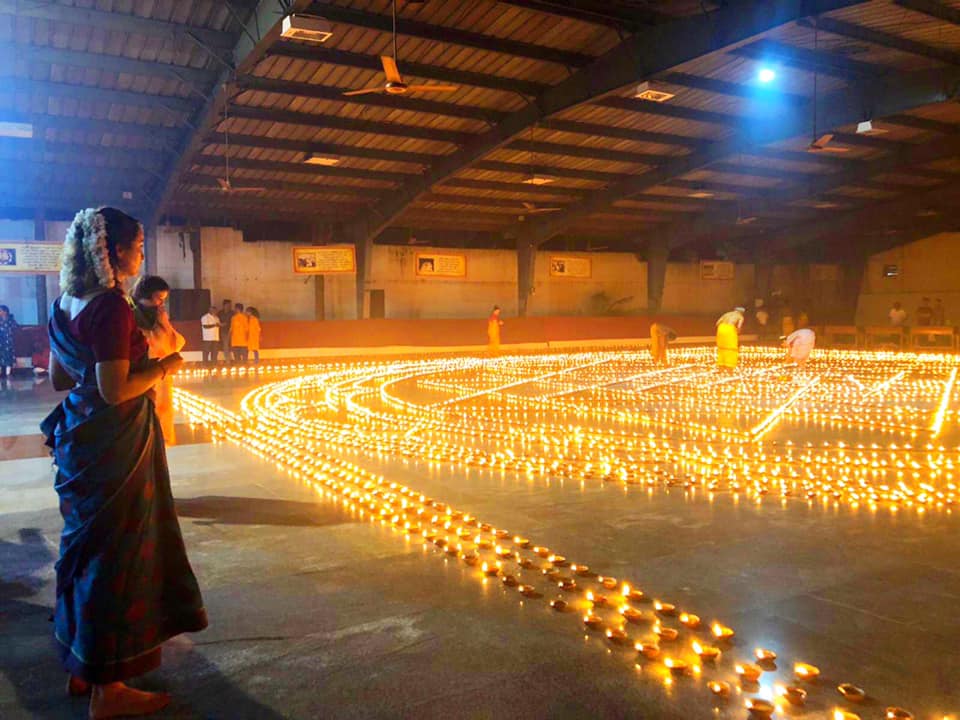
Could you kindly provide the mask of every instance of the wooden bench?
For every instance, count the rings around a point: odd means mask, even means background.
[[[854,349],[858,347],[860,343],[860,333],[857,327],[852,325],[828,325],[823,328],[822,334],[825,344],[830,347],[846,349]]]
[[[952,351],[956,349],[957,341],[954,327],[940,326],[920,326],[911,328],[909,334],[909,347],[913,350],[929,350]]]
[[[862,339],[863,337],[863,346],[867,349],[891,349],[900,350],[904,349],[904,339],[905,337],[904,328],[884,325],[882,326],[867,326],[863,328]]]

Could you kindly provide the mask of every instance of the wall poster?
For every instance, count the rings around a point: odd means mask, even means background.
[[[550,276],[555,277],[578,278],[590,278],[592,275],[592,262],[590,258],[573,256],[550,256],[549,263]]]
[[[331,274],[356,274],[356,254],[354,245],[329,245],[327,246],[293,247],[293,268],[295,273],[302,274],[324,275]]]
[[[24,243],[0,241],[0,272],[19,272],[36,273],[59,272],[61,265],[61,256],[63,245],[59,243]]]
[[[418,277],[452,277],[461,278],[466,277],[466,256],[461,254],[416,253],[415,262],[415,272]]]

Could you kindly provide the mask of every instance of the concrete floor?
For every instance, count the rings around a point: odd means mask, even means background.
[[[523,603],[518,594],[388,528],[359,520],[243,450],[195,438],[168,451],[182,527],[212,621],[208,631],[169,642],[163,668],[142,679],[141,687],[170,689],[176,701],[162,718],[657,718],[682,720],[747,717],[740,698],[715,703],[701,684],[680,679],[668,685],[650,669],[635,668],[635,652],[615,649],[583,629],[577,617],[554,614],[542,603]],[[747,658],[755,645],[777,648],[787,657],[808,657],[823,669],[822,688],[796,717],[827,718],[836,705],[879,720],[885,704],[901,704],[925,719],[960,712],[960,535],[956,515],[876,512],[771,501],[759,506],[722,496],[711,502],[678,489],[651,491],[611,486],[532,482],[506,474],[457,473],[393,462],[379,466],[400,480],[499,525],[529,534],[607,574],[643,579],[645,589],[729,622],[743,639],[729,651]],[[50,640],[53,570],[60,527],[49,459],[40,454],[34,427],[57,400],[48,386],[26,380],[0,391],[0,718],[82,718],[85,702],[67,699]],[[858,708],[844,704],[830,686],[850,681],[867,689],[873,699]],[[202,393],[228,402],[238,396],[238,386],[206,385]]]

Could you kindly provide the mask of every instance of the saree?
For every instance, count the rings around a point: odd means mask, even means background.
[[[717,362],[720,367],[731,369],[737,368],[739,350],[739,340],[737,330],[735,326],[725,322],[721,322],[717,327],[716,339],[717,349]]]
[[[65,670],[91,683],[103,684],[134,677],[160,666],[162,643],[177,634],[205,629],[207,620],[199,588],[186,554],[172,498],[164,443],[150,393],[110,406],[100,396],[95,375],[95,361],[92,351],[73,337],[57,301],[51,310],[49,330],[52,351],[77,384],[41,425],[57,469],[55,486],[64,523],[56,574],[55,641]]]

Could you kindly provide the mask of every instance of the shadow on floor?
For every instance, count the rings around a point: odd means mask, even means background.
[[[220,524],[318,527],[352,522],[351,518],[341,510],[329,504],[271,499],[218,496],[203,496],[194,498],[176,500],[177,514],[183,518],[201,518],[200,524]]]
[[[24,528],[19,531],[20,543],[0,541],[0,635],[3,639],[0,655],[0,673],[6,677],[15,692],[12,696],[0,692],[0,715],[9,720],[32,719],[63,720],[87,718],[87,702],[85,698],[68,698],[64,690],[66,676],[56,658],[52,637],[51,608],[44,602],[30,602],[40,594],[47,595],[47,573],[55,557],[38,528]],[[177,658],[159,671],[131,683],[145,689],[171,689],[175,694],[174,701],[168,709],[151,717],[183,720],[208,719],[239,720],[248,719],[281,720],[283,716],[248,696],[199,652],[178,649],[171,654]],[[203,678],[199,685],[194,678]]]

